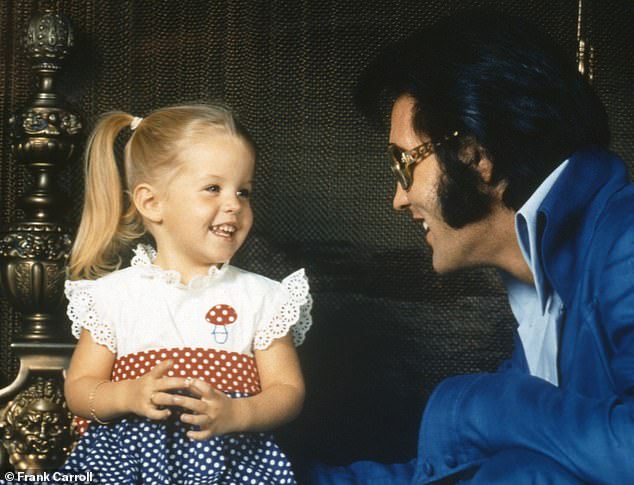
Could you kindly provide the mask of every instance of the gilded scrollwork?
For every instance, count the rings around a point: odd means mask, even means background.
[[[36,259],[48,261],[54,261],[62,259],[66,259],[70,251],[72,241],[69,234],[61,232],[57,233],[48,233],[44,234],[32,230],[30,231],[16,231],[5,234],[0,241],[0,257],[26,259]]]
[[[70,136],[75,135],[81,131],[82,127],[79,117],[75,114],[64,111],[49,111],[42,109],[32,109],[9,117],[9,134],[12,139],[20,140],[25,135]]]
[[[51,332],[58,332],[63,331],[64,327],[58,328],[60,318],[54,315],[63,308],[65,269],[64,261],[48,262],[37,260],[16,260],[0,272],[1,278],[15,308],[24,314],[26,335],[34,335],[34,332],[42,337],[42,324]],[[38,328],[30,328],[33,323]],[[32,329],[27,332],[27,328]]]
[[[61,291],[64,287],[64,282],[66,278],[66,274],[64,270],[60,268],[60,265],[48,264],[44,264],[45,278],[45,294],[49,295],[53,295],[61,297]]]
[[[16,290],[13,295],[18,308],[28,305],[31,295],[32,282],[31,279],[31,263],[18,263],[13,266],[13,276]]]
[[[70,135],[75,135],[79,133],[82,129],[82,125],[80,121],[78,116],[72,113],[62,112],[60,119],[60,127]]]
[[[10,464],[17,470],[36,470],[51,469],[61,466],[77,438],[68,432],[72,417],[65,403],[60,382],[51,378],[37,377],[31,385],[17,395],[4,409],[0,414],[0,429]]]

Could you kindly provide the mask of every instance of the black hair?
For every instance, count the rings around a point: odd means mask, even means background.
[[[356,103],[370,119],[381,120],[387,99],[390,105],[401,95],[411,95],[415,101],[413,127],[418,134],[427,134],[435,143],[457,130],[459,135],[441,144],[435,152],[444,173],[439,189],[441,209],[446,222],[456,229],[482,218],[489,212],[492,197],[473,166],[485,155],[493,165],[491,185],[504,181],[506,186],[503,196],[504,205],[518,210],[553,169],[574,152],[592,145],[607,147],[610,138],[605,109],[589,84],[577,69],[575,59],[566,57],[554,40],[536,26],[523,19],[492,12],[457,12],[387,48],[362,73],[356,92]]]

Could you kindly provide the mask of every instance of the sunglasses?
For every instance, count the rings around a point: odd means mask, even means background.
[[[410,150],[403,150],[394,144],[389,144],[387,149],[392,171],[396,178],[398,183],[402,186],[403,190],[407,191],[411,188],[412,182],[413,170],[414,166],[428,157],[434,152],[435,148],[452,138],[459,136],[456,130],[452,134],[445,136],[443,140],[435,143],[431,142],[426,142]]]

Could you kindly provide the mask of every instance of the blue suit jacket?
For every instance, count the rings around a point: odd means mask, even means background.
[[[559,333],[559,388],[529,374],[521,343],[517,337],[513,357],[501,366],[499,373],[456,376],[443,381],[430,397],[421,424],[415,482],[427,483],[479,464],[499,452],[512,449],[525,449],[538,452],[557,462],[581,480],[599,484],[634,483],[634,184],[630,183],[623,162],[611,153],[597,149],[575,154],[538,210],[545,223],[541,250],[548,281],[560,296],[565,306],[565,313]]]

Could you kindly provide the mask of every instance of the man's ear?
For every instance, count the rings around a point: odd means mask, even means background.
[[[156,223],[162,222],[162,204],[158,193],[154,187],[146,183],[141,183],[134,188],[132,195],[132,199],[138,211],[144,219]]]
[[[481,189],[492,194],[496,194],[501,199],[507,187],[507,183],[504,179],[493,183],[493,176],[494,166],[484,147],[479,144],[474,138],[462,148],[460,156],[463,162],[468,164],[479,174],[482,185]]]
[[[480,149],[478,164],[474,164],[474,168],[480,175],[482,181],[487,185],[488,185],[492,182],[493,165],[492,163],[484,151],[485,150]]]
[[[484,151],[480,151],[480,158],[478,163],[473,165],[475,169],[480,175],[480,177],[490,194],[492,194],[501,201],[508,185],[507,180],[502,179],[494,183],[492,182],[493,178],[493,164]]]
[[[463,163],[470,165],[473,169],[479,173],[481,181],[486,185],[490,185],[492,179],[493,165],[487,154],[486,150],[477,141],[474,137],[467,137],[463,142],[459,156]]]

